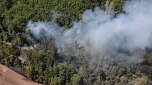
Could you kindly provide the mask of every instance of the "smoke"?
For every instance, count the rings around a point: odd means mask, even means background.
[[[115,59],[112,55],[120,54],[124,52],[131,52],[135,51],[139,49],[143,50],[147,48],[151,48],[152,42],[152,4],[152,0],[141,0],[139,1],[134,0],[126,2],[126,3],[123,8],[124,13],[119,14],[117,17],[112,18],[112,16],[106,15],[105,12],[98,7],[96,7],[94,11],[90,10],[85,10],[82,16],[82,20],[78,21],[79,22],[74,22],[74,26],[69,29],[66,29],[63,27],[58,26],[57,24],[52,21],[50,22],[34,22],[30,21],[27,25],[27,29],[31,31],[34,35],[35,38],[39,39],[50,36],[54,38],[56,47],[58,48],[58,53],[62,55],[78,56],[82,55],[86,56],[90,61],[90,59],[94,60],[94,57],[99,58],[103,60],[105,59],[109,59],[117,61],[128,61],[136,63],[138,63],[142,62],[141,56],[138,54],[134,54],[130,56],[123,55],[119,56],[115,56]],[[105,56],[107,57],[102,57]]]

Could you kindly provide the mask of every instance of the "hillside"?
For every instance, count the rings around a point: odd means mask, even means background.
[[[35,85],[38,83],[45,85],[151,85],[152,83],[152,38],[151,40],[152,33],[151,26],[152,28],[152,23],[150,19],[152,18],[152,13],[150,9],[152,1],[150,0],[81,0],[0,0],[0,65],[0,75],[0,85]],[[19,74],[16,73],[9,68],[16,70]],[[3,70],[7,67],[7,73]],[[14,78],[12,77],[17,76]],[[31,83],[27,82],[30,81]]]
[[[19,74],[18,74],[7,67],[1,64],[0,67],[0,85],[41,85],[36,83],[35,83],[31,81]]]

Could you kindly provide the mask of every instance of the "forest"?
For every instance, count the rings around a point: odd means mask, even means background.
[[[113,10],[115,18],[121,13],[123,13],[123,7],[126,1],[130,0],[0,0],[0,63],[7,66],[15,69],[21,73],[26,77],[31,80],[45,85],[151,85],[152,83],[152,49],[148,48],[135,52],[130,53],[126,52],[123,54],[118,54],[119,56],[123,55],[128,56],[135,53],[143,53],[144,59],[142,63],[138,63],[134,65],[127,64],[123,65],[121,63],[113,62],[102,67],[105,69],[100,69],[99,64],[95,62],[91,63],[86,59],[84,55],[80,53],[78,57],[68,56],[62,55],[58,53],[58,49],[55,45],[55,40],[51,37],[47,37],[40,40],[34,38],[32,32],[27,31],[26,27],[29,20],[36,22],[41,21],[46,22],[50,22],[55,13],[60,15],[56,17],[54,22],[59,26],[69,29],[74,25],[74,21],[78,21],[82,19],[83,12],[88,9],[94,11],[95,7],[98,7],[105,11],[108,4],[110,10]]]

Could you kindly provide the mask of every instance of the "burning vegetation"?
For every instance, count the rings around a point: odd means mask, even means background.
[[[46,85],[124,85],[151,85],[152,73],[152,49],[152,20],[151,22],[152,14],[151,7],[152,1],[150,0],[49,0],[51,1],[43,0],[34,0],[36,1],[29,0],[25,1],[15,0],[2,0],[0,4],[2,14],[0,14],[0,63],[10,67],[14,69],[23,74],[27,78],[39,83]]]

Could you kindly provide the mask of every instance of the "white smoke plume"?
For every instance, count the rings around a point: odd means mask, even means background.
[[[40,39],[44,37],[50,36],[54,38],[55,40],[55,44],[58,49],[59,53],[64,55],[79,56],[80,53],[84,53],[84,55],[89,57],[91,59],[94,57],[104,58],[102,57],[109,54],[111,55],[119,53],[119,51],[130,51],[128,52],[134,51],[138,49],[142,49],[143,50],[146,48],[151,48],[152,42],[152,0],[134,0],[126,2],[126,3],[123,8],[124,13],[119,14],[117,17],[111,19],[109,16],[105,15],[104,11],[97,7],[96,7],[94,11],[90,10],[85,10],[82,16],[82,20],[75,22],[72,28],[68,29],[59,26],[53,22],[34,22],[30,21],[27,25],[27,29],[31,31],[37,39]],[[119,61],[124,60],[128,60],[131,62],[136,62],[136,59],[138,59],[137,63],[142,61],[138,55],[134,55],[131,57],[127,57],[127,56],[119,58],[118,59],[116,55],[116,59]],[[112,58],[110,57],[103,57],[106,58]],[[129,60],[132,59],[134,60]]]

